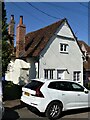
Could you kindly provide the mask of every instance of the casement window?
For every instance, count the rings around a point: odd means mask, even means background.
[[[53,79],[54,73],[54,69],[44,69],[44,78],[47,79]]]
[[[78,71],[74,71],[73,74],[73,81],[80,81],[80,73],[82,72]]]
[[[57,79],[64,79],[65,70],[57,70]]]
[[[68,44],[60,43],[60,52],[63,52],[68,53]]]

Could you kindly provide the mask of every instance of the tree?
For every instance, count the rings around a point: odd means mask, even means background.
[[[7,69],[8,63],[10,62],[11,56],[10,57],[11,53],[11,47],[9,41],[8,28],[8,24],[5,22],[7,21],[6,14],[5,5],[3,1],[2,4],[2,76],[5,76],[5,73]]]

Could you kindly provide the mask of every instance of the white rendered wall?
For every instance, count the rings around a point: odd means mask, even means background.
[[[55,34],[49,42],[45,49],[42,52],[40,56],[39,67],[39,78],[44,78],[44,69],[55,69],[54,76],[55,79],[57,79],[57,69],[67,69],[68,71],[69,72],[65,71],[65,79],[68,79],[73,80],[73,72],[76,71],[81,71],[80,76],[80,83],[83,84],[83,63],[82,54],[77,43],[70,30],[66,24],[65,22],[64,26],[61,27],[63,28],[59,28],[58,32]],[[60,53],[60,43],[63,43],[68,44],[68,54]],[[57,36],[58,33],[58,35],[62,35],[64,36],[65,34],[65,37],[70,37],[74,39],[72,40],[63,39]]]
[[[6,74],[5,74],[5,80],[7,80],[7,81],[13,81],[14,84],[19,84],[21,82],[20,80],[22,79],[23,82],[23,79],[21,78],[22,76],[21,76],[21,69],[25,68],[24,69],[27,69],[27,72],[28,72],[28,69],[30,68],[30,63],[28,63],[22,60],[24,60],[16,59],[15,61],[12,62],[12,60],[9,65],[10,67],[9,67],[9,70],[6,72]],[[23,75],[25,75],[25,76],[23,76],[23,78],[27,76],[24,74]],[[25,71],[26,72],[26,70]],[[27,73],[26,73],[27,74]],[[21,78],[21,79],[20,78]],[[26,79],[27,79],[27,78]]]

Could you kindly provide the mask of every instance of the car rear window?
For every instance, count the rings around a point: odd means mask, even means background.
[[[28,88],[32,90],[35,90],[39,87],[43,85],[43,82],[32,80],[31,81],[31,82],[26,85],[25,84],[25,88]]]

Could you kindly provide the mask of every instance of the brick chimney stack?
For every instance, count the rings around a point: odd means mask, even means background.
[[[23,23],[23,16],[20,16],[20,19],[18,27],[17,25],[16,38],[16,56],[17,58],[22,56],[22,55],[25,51],[25,40],[26,28],[24,24]]]
[[[14,48],[14,34],[15,26],[14,15],[11,15],[11,18],[8,29],[8,32],[10,36],[10,45],[11,43],[13,50]]]

